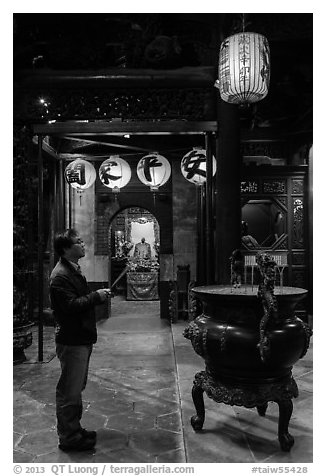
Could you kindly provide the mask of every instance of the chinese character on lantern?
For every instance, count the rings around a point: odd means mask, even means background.
[[[197,185],[203,185],[206,181],[206,150],[199,147],[195,147],[192,151],[188,152],[183,158],[181,162],[181,171],[186,180]],[[212,158],[212,176],[214,176],[216,172],[216,160],[214,156]]]
[[[106,187],[111,188],[114,192],[118,192],[120,189],[128,184],[131,178],[131,170],[129,164],[125,160],[118,156],[110,156],[110,158],[104,161],[101,165],[99,171],[99,176],[101,181]]]
[[[171,173],[171,167],[169,161],[164,157],[155,152],[144,157],[138,162],[137,169],[137,174],[140,181],[146,185],[149,186],[152,191],[157,191],[159,187],[165,184],[169,180]]]
[[[222,100],[229,103],[236,104],[255,103],[265,98],[268,93],[270,78],[270,51],[267,39],[262,35],[250,32],[242,32],[229,37],[224,40],[221,45],[219,59],[219,78],[216,84],[219,89]]]
[[[65,170],[65,178],[68,184],[73,188],[80,192],[92,186],[95,181],[96,177],[96,172],[94,166],[89,162],[85,160],[81,159],[76,159],[67,166]]]

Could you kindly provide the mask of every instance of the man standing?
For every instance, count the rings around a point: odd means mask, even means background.
[[[59,448],[63,450],[75,450],[79,451],[88,450],[94,447],[96,443],[96,431],[88,431],[81,426],[80,422],[82,415],[82,393],[87,381],[89,361],[93,345],[97,339],[97,334],[95,314],[95,306],[104,302],[110,294],[110,289],[100,289],[94,292],[90,292],[86,279],[81,273],[78,260],[85,256],[84,244],[77,231],[73,229],[69,229],[55,235],[54,248],[60,259],[53,270],[50,277],[50,298],[56,324],[55,338],[57,355],[60,361],[61,369],[61,375],[56,388],[56,400],[57,430],[59,438]]]

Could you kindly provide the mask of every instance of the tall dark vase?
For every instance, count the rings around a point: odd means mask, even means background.
[[[203,305],[203,313],[188,324],[183,335],[190,340],[195,351],[205,360],[206,370],[196,374],[192,394],[197,414],[191,420],[193,428],[197,431],[203,427],[205,415],[203,392],[214,401],[251,408],[256,407],[260,415],[265,415],[269,400],[277,402],[279,407],[279,440],[282,450],[287,451],[293,446],[294,440],[287,430],[293,409],[292,398],[298,395],[297,385],[292,375],[292,366],[304,356],[309,346],[311,330],[304,322],[295,316],[295,308],[299,301],[305,297],[307,293],[305,289],[288,287],[274,288],[273,275],[268,275],[274,265],[265,255],[265,265],[270,266],[267,274],[262,262],[262,285],[253,289],[251,287],[209,286],[196,287],[191,290]]]
[[[23,325],[19,326],[14,326],[13,331],[13,360],[14,364],[22,363],[26,360],[25,349],[29,347],[32,343],[32,333],[33,323]]]

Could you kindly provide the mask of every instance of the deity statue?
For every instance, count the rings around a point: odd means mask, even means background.
[[[151,249],[150,244],[146,242],[144,237],[142,237],[140,242],[135,245],[134,256],[135,257],[142,259],[147,259],[151,258]]]

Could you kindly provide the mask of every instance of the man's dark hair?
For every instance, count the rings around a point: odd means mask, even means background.
[[[60,256],[64,256],[64,250],[71,247],[73,243],[72,239],[78,236],[78,232],[74,229],[66,229],[66,230],[56,233],[54,240],[54,249],[56,253]]]

